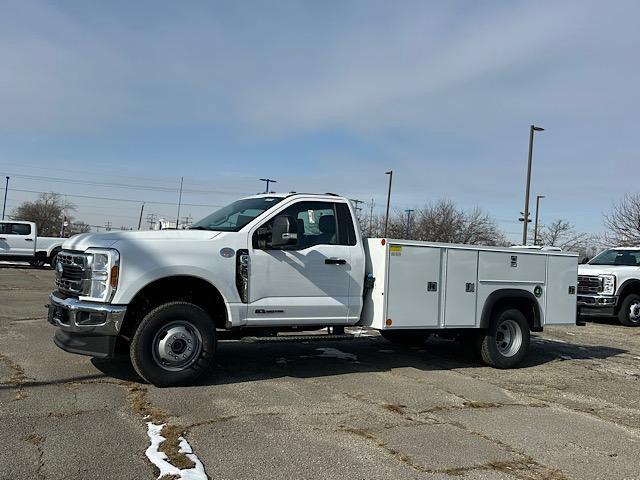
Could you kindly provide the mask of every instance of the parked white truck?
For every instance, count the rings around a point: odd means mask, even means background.
[[[628,326],[640,326],[640,248],[624,247],[620,247],[605,250],[585,264],[579,266],[578,287],[578,302],[579,314],[583,316],[602,316],[617,317],[621,324]]]
[[[190,230],[119,232],[78,235],[66,241],[58,257],[56,289],[50,296],[49,321],[58,327],[53,341],[65,351],[107,358],[125,349],[139,375],[151,383],[163,386],[190,383],[212,365],[218,336],[225,330],[249,336],[256,331],[310,330],[325,327],[359,326],[377,328],[386,339],[399,342],[423,341],[429,333],[465,336],[487,364],[500,368],[512,367],[522,360],[529,346],[530,331],[541,331],[545,325],[576,324],[577,255],[563,252],[519,250],[384,239],[362,239],[351,202],[339,195],[295,194],[258,195],[239,200],[194,224]]]
[[[28,261],[31,265],[40,267],[48,263],[53,268],[55,265],[56,254],[61,250],[64,238],[42,237],[37,235],[37,227],[35,223],[24,221],[15,221],[0,221],[0,260],[13,261]]]

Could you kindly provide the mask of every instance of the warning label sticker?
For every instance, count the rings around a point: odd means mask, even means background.
[[[396,245],[392,245],[389,247],[390,255],[393,256],[400,256],[402,252],[402,246]]]

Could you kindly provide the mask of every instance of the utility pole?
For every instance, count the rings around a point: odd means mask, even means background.
[[[372,197],[370,205],[369,224],[368,238],[372,236],[373,218],[374,200]]]
[[[147,222],[150,230],[154,230],[156,222],[157,222],[157,214],[153,213],[149,213],[148,215],[147,213],[146,220]]]
[[[408,240],[410,227],[411,213],[415,211],[414,209],[405,209],[407,210],[403,210],[407,213],[407,221],[405,238],[407,238]]]
[[[144,203],[142,203],[139,219],[138,230],[140,230],[141,229],[141,225],[142,219],[144,208]]]
[[[8,176],[6,176],[6,182],[4,198],[3,209],[2,216],[2,220],[6,219],[5,218],[5,213],[7,196],[8,186],[9,181],[10,177]]]
[[[532,157],[533,149],[534,131],[544,131],[544,128],[531,125],[530,127],[530,131],[529,152],[528,159],[527,178],[526,185],[525,202],[523,216],[524,220],[523,225],[523,238],[522,245],[525,246],[527,245],[527,231],[529,215],[529,206],[530,184],[531,179]]]
[[[269,178],[261,178],[260,181],[262,181],[266,182],[266,188],[264,193],[270,193],[269,188],[269,184],[272,183],[277,183],[277,181]]]
[[[386,210],[384,228],[384,233],[383,237],[387,237],[388,222],[389,216],[390,200],[392,183],[393,171],[391,170],[387,172],[385,172],[385,174],[389,175],[388,193],[387,198]]]
[[[179,217],[180,213],[181,201],[183,185],[183,177],[181,177],[181,180],[179,194],[179,198],[177,214],[176,221],[176,229],[180,228],[179,227]]]
[[[106,221],[105,224],[105,230],[107,231],[111,231],[112,222],[110,221]]]
[[[539,211],[539,203],[541,198],[547,198],[543,195],[537,195],[536,200],[535,222],[534,225],[534,246],[538,244],[538,231]]]

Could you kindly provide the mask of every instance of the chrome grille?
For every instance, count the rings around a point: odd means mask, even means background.
[[[578,276],[578,294],[598,294],[600,290],[600,281],[598,276]]]
[[[63,251],[57,255],[56,276],[56,285],[61,292],[73,295],[81,295],[85,294],[89,285],[89,281],[88,274],[89,270],[88,261],[88,255]]]

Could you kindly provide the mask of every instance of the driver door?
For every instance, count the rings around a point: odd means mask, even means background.
[[[351,250],[346,239],[340,238],[336,203],[320,201],[299,201],[280,212],[260,226],[252,238],[253,247],[250,251],[249,293],[247,325],[303,325],[348,324]],[[273,222],[277,216],[288,216],[298,238],[292,244],[279,247],[272,247]]]

